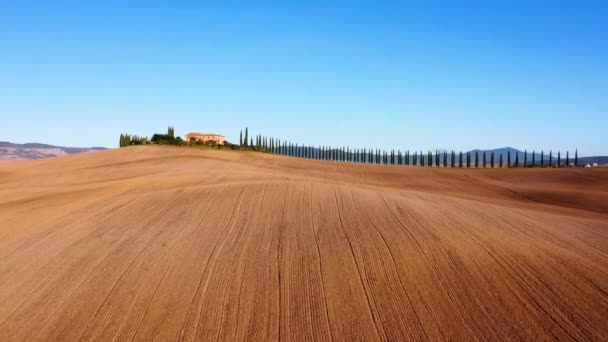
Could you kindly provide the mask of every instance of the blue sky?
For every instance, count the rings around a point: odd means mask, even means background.
[[[193,131],[220,133],[237,142],[240,127],[300,143],[425,150],[440,148],[463,150],[509,146],[522,149],[580,150],[581,155],[608,155],[605,133],[608,122],[608,3],[600,1],[426,1],[415,2],[347,1],[268,1],[258,2],[228,1],[129,1],[5,1],[0,3],[0,108],[2,127],[0,139],[15,142],[41,142],[61,145],[117,147],[120,132],[150,135],[174,124],[178,135]]]

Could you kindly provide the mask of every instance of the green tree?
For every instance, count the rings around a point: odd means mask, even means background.
[[[483,153],[483,168],[486,168],[487,163],[486,156],[486,151],[481,152]]]
[[[511,166],[511,154],[509,149],[507,157],[507,167],[510,168]]]
[[[495,164],[495,152],[493,151],[492,150],[490,164],[491,164],[491,168],[494,168]]]
[[[477,150],[475,153],[475,168],[478,168],[479,166],[479,153]]]
[[[462,168],[463,166],[463,153],[461,150],[459,153],[459,168]]]
[[[524,162],[524,168],[527,167],[527,148],[524,153],[524,159],[523,164]]]
[[[552,150],[550,150],[549,157],[549,167],[552,167],[553,166],[552,161]]]
[[[575,157],[574,161],[575,159],[574,164],[576,166],[578,166],[578,153],[576,148],[575,153]]]
[[[558,168],[561,167],[561,151],[558,150],[558,157],[557,161],[558,159],[557,164]]]
[[[170,126],[168,126],[167,134],[170,138],[174,138],[175,137],[174,134],[174,127]]]
[[[544,167],[544,152],[545,151],[541,150],[540,162],[540,166],[543,167]]]
[[[471,164],[471,156],[470,152],[471,151],[467,152],[467,163],[466,167],[469,168],[470,168]]]
[[[245,130],[244,141],[244,146],[247,147],[248,145],[249,138],[248,137],[248,129],[246,126]]]
[[[516,168],[519,167],[519,152],[515,152],[515,166]]]
[[[567,151],[566,154],[566,162],[565,166],[568,167],[569,167],[569,151]]]
[[[532,163],[531,167],[535,167],[535,152],[533,149],[532,158]]]
[[[500,153],[499,160],[499,164],[500,168],[503,168],[503,155],[504,154]]]

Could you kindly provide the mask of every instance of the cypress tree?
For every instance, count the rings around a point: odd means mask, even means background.
[[[532,158],[532,162],[531,167],[535,167],[535,152],[533,149]]]
[[[253,137],[251,137],[250,140],[250,146],[253,147],[254,145],[253,141]]]
[[[550,150],[549,157],[549,167],[552,167],[553,166],[552,161],[552,150]]]
[[[481,152],[483,153],[483,157],[482,155],[483,161],[483,168],[486,168],[487,163],[486,160],[486,151]]]
[[[567,151],[566,154],[566,162],[565,166],[568,167],[569,167],[569,151]]]
[[[246,147],[249,145],[247,145],[249,140],[248,135],[248,129],[246,126],[245,130],[244,141],[244,146]]]
[[[422,151],[420,151],[420,166],[423,167],[425,166],[425,159],[423,155]]]
[[[239,146],[242,146],[243,144],[243,132],[241,128],[239,142]]]
[[[527,148],[524,153],[524,159],[523,164],[524,162],[524,168],[527,167]]]
[[[459,153],[459,168],[462,168],[463,166],[463,154],[461,150]]]
[[[447,152],[448,151],[444,151],[443,160],[443,164],[444,168],[447,168],[448,167]]]
[[[493,150],[491,154],[491,159],[490,164],[491,162],[491,168],[494,168],[495,164],[495,153]]]
[[[475,153],[475,168],[478,168],[479,166],[479,153],[477,150]]]
[[[561,151],[558,151],[558,160],[557,164],[558,168],[561,167]]]
[[[451,155],[451,161],[450,159],[451,168],[455,168],[455,162],[456,164],[455,158],[456,160],[456,155],[454,150],[452,150]]]
[[[541,157],[540,166],[543,167],[544,167],[544,152],[545,151],[541,150]]]
[[[507,159],[507,167],[510,168],[511,166],[511,154],[509,149]]]
[[[574,161],[575,159],[574,164],[576,168],[578,165],[578,153],[576,148],[575,150],[575,157]]]
[[[470,168],[471,162],[471,156],[470,152],[471,151],[467,152],[467,163],[466,167],[469,168]]]
[[[519,152],[516,152],[515,155],[516,159],[515,157],[515,167],[519,167]]]
[[[503,154],[501,153],[499,157],[499,163],[501,169],[503,166]]]

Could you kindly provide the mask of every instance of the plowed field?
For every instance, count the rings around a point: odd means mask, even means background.
[[[296,159],[256,153],[143,146],[42,160],[0,165],[0,341],[153,340],[250,340],[254,341],[373,340],[605,340],[608,335],[608,169],[439,169],[354,164]]]

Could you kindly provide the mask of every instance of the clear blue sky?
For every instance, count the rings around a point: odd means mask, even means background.
[[[422,1],[418,2],[344,1],[215,1],[145,1],[3,1],[0,5],[0,140],[49,143],[61,145],[117,147],[120,132],[150,135],[174,124],[177,135],[193,131],[221,133],[237,142],[239,129],[247,124],[254,133],[260,132],[301,143],[366,147],[424,149],[447,148],[461,150],[510,146],[522,149],[579,149],[582,155],[608,155],[608,1]]]

